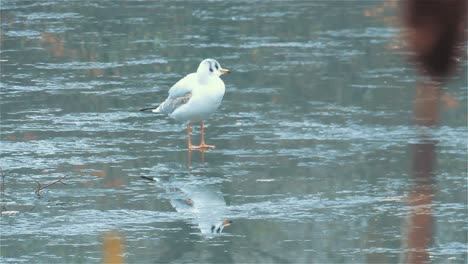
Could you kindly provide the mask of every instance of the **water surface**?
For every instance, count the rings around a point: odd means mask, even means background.
[[[426,129],[412,124],[412,105],[418,80],[416,73],[406,60],[407,52],[400,48],[399,28],[394,25],[396,10],[387,5],[382,13],[371,12],[384,4],[378,1],[174,1],[7,1],[1,4],[1,165],[4,175],[2,211],[18,211],[1,217],[1,262],[102,263],[104,239],[109,232],[121,237],[124,260],[129,263],[174,262],[223,263],[273,263],[404,262],[411,249],[412,229],[418,228],[417,215],[431,220],[429,247],[418,249],[428,254],[434,263],[465,263],[467,259],[467,144],[467,77],[465,68],[446,85],[440,126]],[[214,58],[233,73],[223,77],[227,91],[220,109],[207,121],[206,139],[216,150],[187,153],[185,125],[164,117],[141,113],[137,109],[162,102],[172,84],[195,69],[200,61],[208,57]],[[429,181],[420,181],[414,174],[413,155],[422,151],[436,154]],[[213,235],[207,230],[212,223],[223,220],[234,221],[221,234]],[[64,180],[37,193],[38,184],[52,183],[64,175]],[[190,208],[190,200],[204,206]],[[199,141],[197,125],[192,140]],[[419,201],[426,210],[415,210]]]

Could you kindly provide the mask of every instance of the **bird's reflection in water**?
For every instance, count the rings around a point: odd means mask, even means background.
[[[165,190],[164,196],[168,199],[175,210],[187,217],[193,225],[200,230],[202,235],[209,238],[222,233],[224,228],[232,224],[232,220],[227,220],[228,209],[222,193],[212,182],[205,182],[208,180],[201,175],[199,179],[191,177],[192,161],[192,155],[196,156],[200,155],[200,163],[203,168],[205,161],[205,150],[201,149],[195,151],[187,150],[188,160],[188,171],[190,178],[172,176],[168,179],[162,178],[157,178],[142,176],[145,179],[155,181],[157,186]]]
[[[199,152],[200,154],[200,163],[203,167],[205,163],[205,154],[206,150],[202,149],[201,149],[197,151],[188,150],[187,153],[187,155],[188,165],[190,169],[192,165],[192,158],[193,152]]]
[[[224,228],[232,224],[232,221],[225,219],[229,212],[226,202],[220,190],[210,179],[198,174],[201,170],[197,170],[196,175],[192,174],[192,155],[196,156],[200,155],[200,165],[204,168],[205,156],[205,150],[201,149],[196,151],[187,150],[188,160],[188,166],[187,177],[180,177],[173,175],[168,177],[154,177],[140,176],[144,179],[156,182],[156,186],[164,190],[163,196],[170,201],[170,203],[175,210],[188,218],[193,225],[197,227],[205,237],[212,237],[223,232]]]
[[[210,236],[221,233],[225,227],[231,225],[232,221],[225,219],[227,212],[227,206],[222,193],[212,186],[204,186],[193,184],[185,184],[177,189],[173,189],[173,191],[170,195],[175,196],[170,201],[171,204],[177,212],[182,213],[191,219],[193,223],[201,232],[204,235]]]
[[[222,233],[224,228],[232,224],[232,221],[226,219],[229,212],[222,193],[214,185],[208,184],[194,183],[185,179],[178,179],[174,178],[167,180],[160,178],[155,178],[143,176],[141,178],[156,182],[156,186],[165,190],[164,197],[169,200],[173,208],[189,220],[194,226],[200,230],[202,235],[209,238]]]

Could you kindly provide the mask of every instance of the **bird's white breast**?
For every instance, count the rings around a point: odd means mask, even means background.
[[[192,91],[192,98],[184,105],[175,110],[171,115],[171,117],[179,121],[197,122],[207,118],[210,115],[216,111],[220,104],[223,98],[225,91],[225,86],[223,81],[218,77],[213,77],[208,80],[204,83],[198,82],[194,87]]]

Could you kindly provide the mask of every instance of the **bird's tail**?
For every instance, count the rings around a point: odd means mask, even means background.
[[[159,107],[150,107],[146,108],[140,109],[140,111],[151,111],[157,113],[161,112],[159,111]]]

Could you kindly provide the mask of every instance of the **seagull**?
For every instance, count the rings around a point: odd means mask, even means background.
[[[181,122],[187,122],[188,150],[199,150],[214,149],[215,145],[206,145],[204,138],[204,125],[203,120],[207,118],[216,111],[220,104],[225,93],[225,85],[220,76],[231,71],[222,68],[220,64],[215,59],[205,59],[200,63],[196,72],[187,75],[172,86],[169,90],[169,97],[157,107],[152,107],[140,109],[140,111],[151,111],[155,113],[160,113],[165,114],[174,119]],[[190,123],[200,122],[201,141],[199,146],[192,145],[190,137],[191,131]]]

